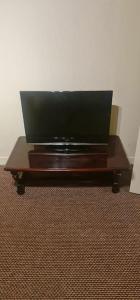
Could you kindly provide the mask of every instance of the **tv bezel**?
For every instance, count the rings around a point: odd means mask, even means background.
[[[48,140],[48,142],[34,141],[34,142],[30,140],[30,138],[26,133],[25,123],[24,114],[23,115],[24,126],[25,130],[26,138],[27,143],[34,145],[62,146],[64,147],[65,146],[84,146],[103,145],[107,145],[109,140],[109,133],[111,114],[112,103],[113,91],[111,90],[102,90],[94,91],[90,90],[92,91],[20,91],[21,101],[22,108],[22,112],[23,114],[22,95],[24,93],[34,93],[49,92],[56,93],[61,92],[59,93],[68,92],[105,92],[110,93],[110,106],[108,124],[108,136],[104,135],[104,138],[98,135],[99,136],[93,137],[94,141],[92,143],[92,138],[87,136],[88,137],[83,137],[81,138],[79,134],[79,137],[73,136],[75,137],[52,137],[48,136],[44,137]],[[58,143],[56,140],[58,140],[59,139]],[[42,138],[41,136],[40,140]],[[96,138],[96,142],[95,140]]]

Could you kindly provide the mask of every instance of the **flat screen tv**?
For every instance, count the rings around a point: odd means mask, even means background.
[[[107,144],[109,136],[110,120],[113,91],[58,91],[54,92],[48,91],[21,91],[20,93],[26,137],[27,143],[53,145],[65,145]]]

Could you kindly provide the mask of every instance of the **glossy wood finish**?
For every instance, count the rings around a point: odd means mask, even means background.
[[[26,137],[19,137],[13,150],[5,166],[5,170],[10,171],[16,171],[37,172],[35,171],[44,172],[59,172],[63,171],[67,172],[71,172],[71,171],[75,172],[79,171],[80,172],[108,171],[117,170],[125,170],[129,168],[129,163],[125,152],[120,139],[118,136],[110,136],[108,148],[108,155],[105,157],[99,156],[95,156],[94,152],[89,155],[80,154],[72,154],[74,155],[67,154],[61,155],[63,154],[44,153],[47,157],[47,163],[43,166],[42,160],[36,161],[31,165],[29,157],[29,152],[34,150],[34,145],[26,143]]]
[[[59,173],[68,174],[84,174],[95,173],[112,172],[113,178],[112,190],[115,192],[119,191],[119,177],[122,171],[130,169],[130,165],[120,139],[118,136],[110,136],[109,140],[109,144],[107,150],[107,155],[103,151],[98,152],[93,149],[88,154],[83,153],[71,154],[63,153],[65,154],[60,153],[42,152],[38,151],[38,153],[34,150],[34,146],[26,143],[26,137],[19,137],[15,146],[9,158],[5,167],[5,171],[10,171],[14,178],[16,183],[17,187],[19,186],[18,192],[21,194],[24,193],[24,188],[25,178],[27,178],[27,174],[31,175],[36,173],[41,174],[61,174]]]

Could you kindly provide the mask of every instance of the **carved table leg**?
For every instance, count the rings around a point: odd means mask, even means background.
[[[23,195],[25,192],[25,187],[23,179],[23,174],[24,176],[23,172],[11,172],[13,178],[15,182],[15,184],[17,188],[17,192],[19,195]]]
[[[25,192],[25,185],[20,183],[20,185],[18,182],[17,187],[17,192],[19,195],[23,195]]]
[[[120,190],[120,178],[122,174],[120,171],[118,171],[114,170],[113,172],[113,176],[112,191],[114,193],[118,193]]]

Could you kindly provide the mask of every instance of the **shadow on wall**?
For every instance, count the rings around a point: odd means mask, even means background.
[[[117,135],[117,133],[119,133],[120,124],[121,116],[121,108],[119,106],[113,105],[112,106],[111,114],[110,129],[110,135]]]

